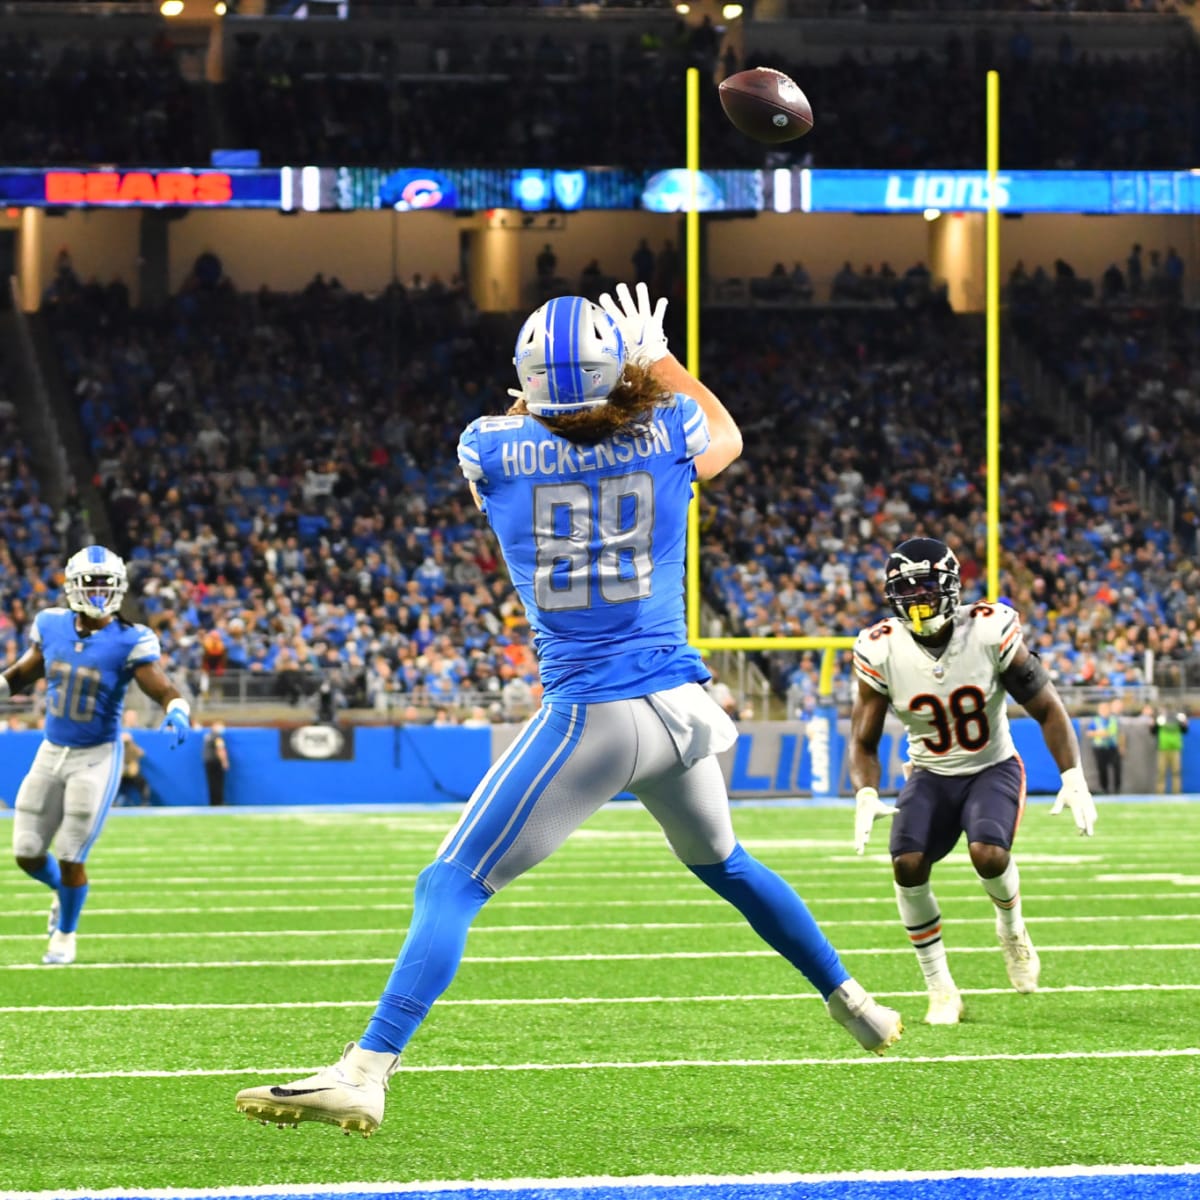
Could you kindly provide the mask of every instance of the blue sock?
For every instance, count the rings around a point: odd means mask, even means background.
[[[57,890],[60,906],[59,923],[58,927],[60,932],[65,933],[75,932],[81,911],[88,893],[89,885],[85,884],[75,887],[60,885]]]
[[[47,854],[45,862],[41,868],[29,872],[32,878],[41,882],[50,888],[56,890],[61,887],[61,872],[57,859],[51,854]]]
[[[412,919],[395,966],[375,1012],[358,1044],[362,1049],[391,1053],[401,1052],[427,1014],[433,1003],[452,982],[462,957],[470,924],[493,892],[457,865],[438,860],[422,871],[417,880]]]
[[[740,911],[758,935],[799,970],[825,998],[850,977],[833,947],[820,929],[801,898],[783,878],[754,858],[739,843],[724,863],[688,867],[708,886]]]

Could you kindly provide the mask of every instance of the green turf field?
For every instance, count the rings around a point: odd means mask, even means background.
[[[1030,806],[1018,842],[1026,913],[1043,961],[1042,993],[1019,997],[1008,988],[989,904],[962,853],[934,874],[953,969],[969,1005],[962,1027],[926,1029],[920,972],[896,918],[886,857],[852,855],[850,809],[742,808],[734,819],[747,847],[797,885],[858,978],[906,1014],[906,1036],[886,1060],[862,1054],[795,973],[671,857],[648,815],[625,805],[604,811],[550,860],[490,903],[475,926],[459,978],[406,1053],[381,1131],[368,1142],[327,1127],[264,1128],[234,1113],[233,1093],[250,1082],[283,1082],[333,1060],[364,1027],[406,926],[413,881],[455,817],[451,811],[116,813],[88,862],[93,882],[74,968],[41,967],[48,894],[9,865],[0,885],[0,1191],[623,1175],[1197,1162],[1200,1137],[1200,804],[1103,804],[1096,839],[1076,838],[1069,814],[1052,819],[1045,804]]]

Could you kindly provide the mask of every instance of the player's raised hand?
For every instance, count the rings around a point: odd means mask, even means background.
[[[173,734],[171,749],[175,749],[186,740],[190,732],[190,716],[187,706],[181,701],[177,700],[171,702],[159,727],[159,731]]]
[[[881,817],[892,817],[895,813],[895,807],[879,800],[878,790],[873,787],[863,787],[858,790],[855,798],[856,804],[854,842],[857,855],[863,855],[868,842],[874,822]]]
[[[1052,816],[1059,814],[1067,806],[1073,815],[1080,836],[1093,836],[1097,817],[1097,810],[1081,767],[1076,766],[1068,769],[1062,773],[1062,783],[1050,812]]]
[[[652,309],[648,289],[644,282],[636,284],[636,300],[625,283],[618,284],[616,290],[616,302],[608,292],[599,297],[599,304],[614,322],[621,334],[629,357],[640,365],[648,367],[668,354],[668,344],[663,325],[664,317],[668,302],[666,297],[660,298]]]

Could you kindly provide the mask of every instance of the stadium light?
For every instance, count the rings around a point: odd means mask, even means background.
[[[183,0],[163,0],[160,8],[160,12],[162,16],[170,18],[178,16],[183,12],[184,6]]]
[[[938,220],[942,215],[941,210],[931,207],[924,209],[923,213],[924,221],[931,222]]]
[[[736,20],[742,16],[744,11],[743,5],[739,3],[731,3],[723,5],[722,14],[723,19],[730,21]]]
[[[686,3],[677,3],[675,6],[675,11],[681,15],[687,15],[690,11],[690,4]]]

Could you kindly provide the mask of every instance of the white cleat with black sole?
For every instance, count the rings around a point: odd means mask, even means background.
[[[274,1123],[281,1128],[309,1121],[325,1123],[340,1127],[346,1135],[359,1131],[365,1138],[371,1136],[382,1122],[389,1079],[399,1064],[399,1055],[363,1050],[351,1041],[346,1047],[341,1060],[308,1078],[285,1085],[246,1088],[237,1092],[236,1109],[263,1124]]]

